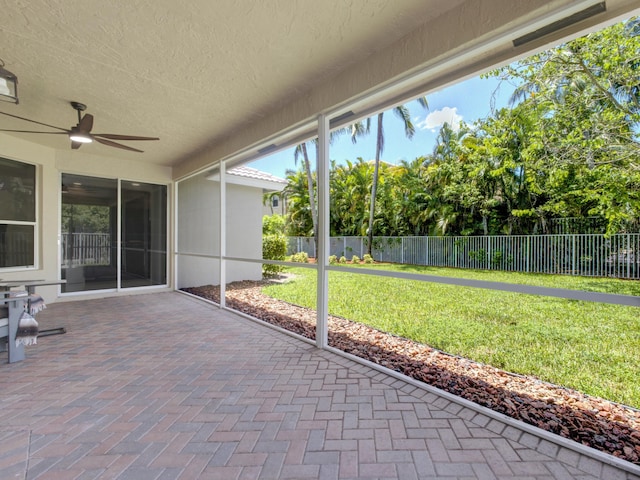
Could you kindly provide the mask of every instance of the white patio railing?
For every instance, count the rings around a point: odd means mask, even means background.
[[[640,279],[640,233],[605,236],[600,234],[569,234],[563,235],[447,237],[374,237],[372,255],[376,261],[418,265],[525,272]],[[367,237],[331,237],[329,255],[344,256],[349,260],[355,255],[362,258],[367,251]],[[289,254],[303,251],[315,258],[314,239],[305,237],[289,237]]]
[[[111,251],[114,247],[111,243],[111,235],[100,233],[63,233],[61,237],[62,267],[72,267],[94,265],[111,265]]]

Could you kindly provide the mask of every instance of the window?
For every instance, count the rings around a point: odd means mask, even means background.
[[[279,205],[279,198],[277,196],[273,196],[275,197],[272,197],[272,206],[273,208],[277,208]]]
[[[36,179],[35,166],[28,164],[3,158],[0,158],[0,268],[21,267],[33,267],[35,263],[36,199]]]

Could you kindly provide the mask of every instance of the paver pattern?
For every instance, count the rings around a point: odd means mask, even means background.
[[[37,316],[42,328],[66,327],[67,334],[39,338],[38,345],[28,349],[25,362],[0,365],[0,479],[306,479],[488,479],[549,480],[638,479],[630,473],[522,431],[418,387],[196,299],[174,292],[55,303]]]

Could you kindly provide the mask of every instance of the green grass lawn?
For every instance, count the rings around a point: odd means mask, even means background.
[[[537,376],[543,380],[635,407],[640,409],[640,312],[638,308],[505,292],[351,273],[330,271],[329,276],[329,309],[330,313],[446,351],[517,373]],[[459,277],[624,294],[640,295],[640,282],[609,279],[464,270],[400,265],[366,265],[370,268]],[[310,269],[290,268],[296,276],[292,282],[265,287],[263,292],[273,297],[306,307],[315,308],[316,294],[316,272]]]

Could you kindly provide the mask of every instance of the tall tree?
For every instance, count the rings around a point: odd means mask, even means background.
[[[383,118],[384,112],[380,112],[377,117],[376,144],[376,150],[370,200],[367,252],[371,255],[372,251],[374,224],[376,198],[380,161],[381,155],[384,149],[384,141]],[[403,122],[405,135],[408,139],[412,139],[415,132],[415,128],[411,120],[409,109],[403,104],[392,109],[393,113]],[[426,97],[421,97],[417,99],[419,104],[424,108],[428,108]]]
[[[368,235],[371,248],[373,234],[398,235],[416,234],[463,235],[527,234],[545,232],[552,221],[559,218],[596,216],[596,222],[604,222],[611,234],[633,227],[640,215],[640,20],[632,19],[513,64],[495,73],[519,85],[511,107],[496,111],[490,116],[458,129],[446,124],[441,129],[433,153],[393,167],[379,161],[384,145],[384,133],[378,136],[376,162],[355,161],[331,166],[330,175],[331,188],[330,227],[332,235]],[[291,217],[300,231],[313,231],[307,192],[297,196],[296,214]],[[367,133],[372,119],[350,126],[352,137]],[[293,180],[299,183],[291,190],[309,189],[302,170]]]
[[[359,157],[356,162],[346,160],[344,165],[337,165],[333,163],[330,175],[331,219],[331,235],[352,235],[357,236],[366,235],[367,210],[366,206],[369,194],[372,175],[372,166]]]
[[[562,181],[567,189],[563,197],[556,197],[554,213],[563,214],[567,204],[583,202],[588,212],[604,214],[608,220],[608,232],[613,233],[623,227],[640,207],[640,194],[637,189],[621,188],[620,184],[625,177],[627,185],[630,176],[637,178],[640,166],[640,20],[633,18],[532,56],[492,73],[519,84],[512,99],[521,109],[528,109],[535,114],[530,144],[524,156],[530,161],[537,160],[540,167],[554,173],[548,177]],[[589,177],[601,186],[596,194],[589,193],[592,189],[583,182]],[[605,210],[601,205],[606,198],[612,199]],[[632,187],[638,180],[631,180]]]
[[[317,246],[318,236],[318,230],[317,211],[315,199],[315,195],[313,175],[307,149],[307,142],[297,145],[294,151],[294,160],[296,164],[300,155],[302,158],[303,166],[306,176],[307,181],[308,197],[311,218],[312,222],[313,234],[314,239]],[[317,139],[316,142],[316,150],[317,148]]]
[[[283,196],[287,198],[288,206],[286,233],[292,236],[313,236],[313,218],[310,206],[308,183],[308,178],[303,170],[288,170],[286,173],[287,186],[283,189]],[[312,188],[315,188],[315,180],[312,175],[311,184]]]
[[[309,142],[304,142],[296,146],[294,153],[294,161],[296,165],[301,156],[303,165],[307,180],[308,197],[310,213],[313,227],[313,235],[316,246],[318,243],[318,213],[316,205],[316,199],[313,174],[307,148],[307,144],[314,144],[317,158],[318,152],[318,139],[316,138]],[[346,127],[333,130],[330,134],[330,144],[338,137],[344,134],[350,134],[353,142],[356,143],[357,139],[365,134],[364,128],[362,122],[357,122],[352,125]]]

